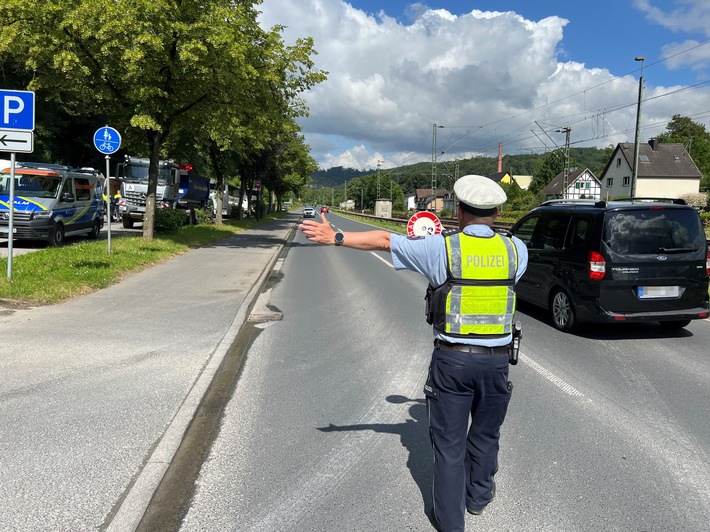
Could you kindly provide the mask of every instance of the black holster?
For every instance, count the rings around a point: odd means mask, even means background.
[[[518,359],[520,344],[522,337],[522,325],[520,321],[516,321],[513,325],[512,330],[512,341],[509,345],[509,364],[514,365],[518,363]]]

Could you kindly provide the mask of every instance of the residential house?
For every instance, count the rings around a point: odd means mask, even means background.
[[[646,144],[640,144],[635,192],[634,197],[680,197],[686,194],[698,192],[702,175],[683,145],[679,143],[661,143],[656,139],[652,139]],[[631,196],[631,180],[633,172],[634,143],[619,143],[616,148],[602,175],[602,199],[621,197]]]
[[[570,171],[565,182],[564,172],[559,173],[551,182],[547,184],[543,190],[543,194],[549,199],[557,198],[570,199],[601,199],[601,184],[592,171],[587,168],[581,169],[575,168]]]
[[[516,175],[514,176],[507,172],[502,171],[497,173],[486,176],[500,184],[511,184],[515,181],[521,189],[526,190],[529,186],[532,180],[532,175]]]
[[[406,194],[404,198],[404,206],[406,212],[412,212],[417,210],[417,205],[416,194]]]
[[[432,193],[432,188],[427,189],[416,189],[416,205],[417,210],[428,210],[437,212],[443,209],[448,209],[452,210],[454,208],[453,201],[453,193],[445,189],[438,189],[435,196]]]
[[[531,175],[515,175],[511,177],[518,185],[522,190],[527,190],[531,184],[533,176]]]
[[[511,184],[513,181],[513,177],[507,172],[503,171],[499,171],[498,173],[492,174],[486,176],[495,182],[501,184]]]

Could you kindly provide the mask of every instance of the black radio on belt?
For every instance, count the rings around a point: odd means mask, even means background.
[[[509,347],[509,363],[513,365],[517,364],[520,344],[522,337],[522,325],[520,321],[516,321],[513,325],[512,332],[512,341]]]

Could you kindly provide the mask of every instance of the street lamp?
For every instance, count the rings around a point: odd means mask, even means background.
[[[641,69],[639,81],[639,85],[636,122],[634,154],[633,159],[633,167],[630,188],[630,197],[635,197],[636,193],[637,178],[638,172],[640,126],[641,107],[643,90],[643,71],[645,58],[642,56],[636,56],[635,61],[641,61]]]
[[[380,171],[381,163],[385,162],[381,160],[377,160],[376,180],[377,186],[377,199],[380,199],[381,196],[380,191]]]
[[[361,196],[361,201],[360,205],[361,209],[361,212],[364,213],[364,188],[362,187],[360,188]]]

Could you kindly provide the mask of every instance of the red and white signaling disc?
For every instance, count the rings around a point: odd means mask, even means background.
[[[409,237],[422,236],[428,236],[442,233],[442,226],[440,220],[434,213],[427,211],[422,211],[414,214],[409,220],[407,226],[407,234]]]

